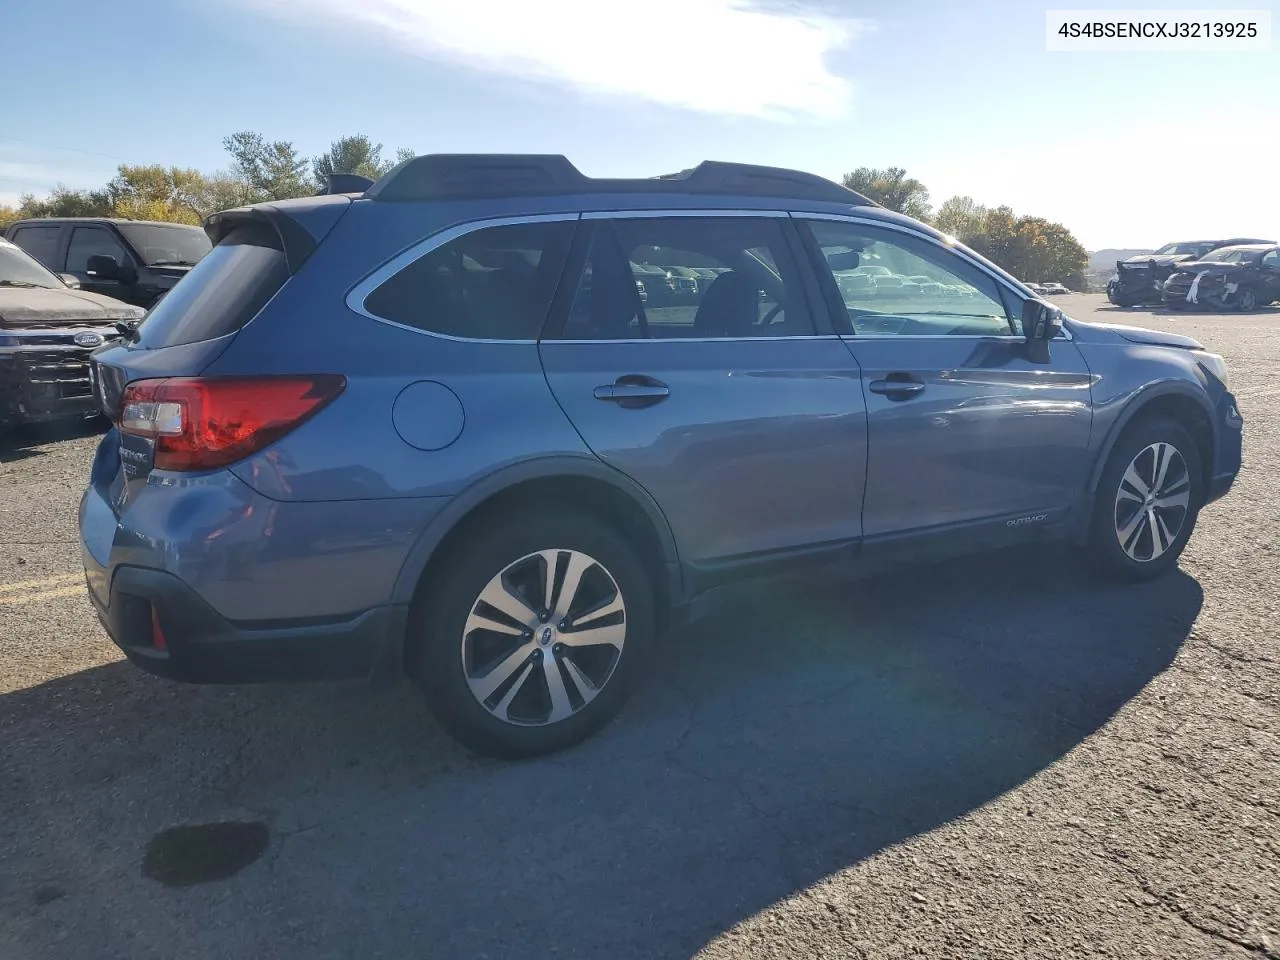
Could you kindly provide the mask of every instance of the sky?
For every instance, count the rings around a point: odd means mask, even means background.
[[[1169,241],[1247,235],[1280,239],[1280,41],[1268,52],[1047,52],[1044,10],[1100,5],[1018,0],[898,0],[645,0],[244,0],[45,0],[11,7],[4,13],[6,95],[0,102],[0,203],[15,203],[21,193],[103,185],[121,161],[213,169],[226,167],[223,136],[254,129],[315,155],[340,135],[363,132],[392,151],[562,153],[592,176],[646,176],[680,170],[707,158],[794,167],[836,179],[858,166],[900,166],[927,185],[934,206],[955,194],[1063,223],[1088,247],[1154,247]],[[1280,30],[1280,0],[1127,2],[1122,9],[1267,9]]]

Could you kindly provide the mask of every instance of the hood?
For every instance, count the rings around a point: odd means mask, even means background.
[[[21,326],[27,324],[83,324],[94,323],[107,324],[117,320],[138,320],[145,314],[142,309],[103,295],[67,288],[38,288],[0,287],[0,324],[8,326]]]
[[[1252,263],[1233,261],[1192,261],[1178,264],[1178,272],[1194,272],[1213,271],[1231,274],[1251,267]]]
[[[1087,323],[1072,321],[1073,332],[1078,329],[1082,332],[1097,331],[1116,335],[1129,342],[1138,344],[1196,350],[1204,350],[1203,344],[1192,338],[1176,334],[1119,324]]]

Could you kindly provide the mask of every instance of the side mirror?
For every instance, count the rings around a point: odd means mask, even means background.
[[[1030,359],[1034,362],[1044,363],[1049,361],[1049,342],[1059,334],[1063,326],[1063,315],[1060,309],[1037,299],[1029,299],[1024,301],[1022,313],[1022,325]]]
[[[122,271],[120,264],[112,257],[105,255],[92,255],[87,259],[86,271],[89,275],[103,279],[120,279]]]
[[[69,289],[80,289],[81,285],[79,279],[72,274],[64,273],[57,275]]]

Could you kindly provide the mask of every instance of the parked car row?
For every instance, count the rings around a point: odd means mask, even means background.
[[[871,298],[908,299],[929,299],[934,298],[971,299],[975,292],[967,285],[940,281],[924,274],[903,275],[895,273],[886,266],[871,264],[836,273],[836,280],[842,295],[847,303],[856,303],[861,300]]]
[[[10,225],[0,243],[0,431],[25,423],[97,414],[90,381],[89,355],[98,347],[128,335],[149,308],[175,286],[213,246],[201,228],[167,223],[100,218],[48,218],[23,220]]]
[[[1239,248],[1271,248],[1276,241],[1238,237],[1219,241],[1186,241],[1166,244],[1150,254],[1141,254],[1116,262],[1116,272],[1107,284],[1107,296],[1112,303],[1122,307],[1169,302],[1192,305],[1200,303],[1198,285],[1193,292],[1191,286],[1197,274],[1207,271],[1218,277],[1225,272],[1217,265],[1223,261],[1211,259],[1217,251]],[[1202,301],[1218,309],[1251,310],[1275,297],[1266,298],[1269,287],[1265,281],[1265,270],[1246,278],[1244,284],[1223,282],[1216,296]],[[1179,279],[1170,295],[1166,296],[1165,286],[1175,273],[1191,275],[1189,279]]]
[[[1039,294],[1049,296],[1070,294],[1072,291],[1063,284],[1054,282],[1048,283],[1028,283],[1026,284],[1030,289]]]

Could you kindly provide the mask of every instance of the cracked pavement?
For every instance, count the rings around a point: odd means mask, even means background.
[[[1227,356],[1246,425],[1246,467],[1230,497],[1206,510],[1178,573],[1138,588],[1098,585],[1060,550],[1019,551],[852,584],[818,580],[726,590],[704,618],[665,639],[656,676],[608,730],[579,748],[538,762],[504,763],[473,757],[442,735],[410,686],[379,691],[356,685],[189,688],[146,676],[124,663],[96,624],[79,582],[74,509],[96,438],[76,430],[0,445],[0,956],[8,960],[52,958],[400,957],[519,958],[592,957],[1280,957],[1280,369],[1280,308],[1242,317],[1112,310],[1098,295],[1062,298],[1071,315],[1186,332]],[[167,888],[141,874],[147,841],[170,826],[230,820],[266,822],[271,834],[266,854],[227,881]]]

